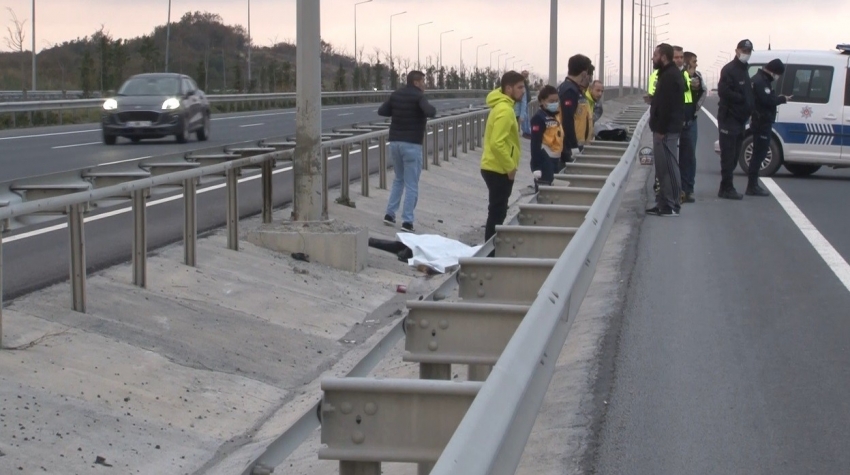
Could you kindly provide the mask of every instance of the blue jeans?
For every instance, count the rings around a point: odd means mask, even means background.
[[[694,193],[696,166],[696,149],[698,134],[697,120],[693,119],[687,127],[683,129],[680,137],[679,150],[679,161],[681,180],[681,186],[684,193]]]
[[[418,184],[422,168],[422,145],[403,142],[390,142],[389,149],[395,175],[392,186],[386,214],[394,218],[401,203],[402,195],[404,193],[404,205],[402,217],[403,223],[414,223],[414,212],[418,198]]]

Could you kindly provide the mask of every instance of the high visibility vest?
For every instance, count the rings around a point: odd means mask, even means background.
[[[651,74],[649,78],[648,85],[648,95],[653,96],[655,92],[657,83],[659,70],[655,69]]]
[[[688,72],[684,69],[683,74],[685,83],[685,87],[684,100],[685,104],[689,104],[693,103],[693,95],[690,88],[690,77]]]

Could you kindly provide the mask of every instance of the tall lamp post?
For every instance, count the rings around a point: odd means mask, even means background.
[[[433,24],[433,20],[428,22],[417,25],[417,69],[421,70],[420,55],[420,35],[421,27],[426,25]]]
[[[557,65],[558,23],[558,0],[551,0],[550,9],[550,34],[549,57],[549,85],[556,86],[558,79]]]
[[[32,32],[32,78],[31,91],[37,91],[37,85],[36,78],[37,80],[36,65],[36,1],[32,0],[32,22],[31,26]]]
[[[464,68],[462,56],[463,56],[463,43],[473,38],[472,36],[468,37],[460,40],[460,44],[459,63],[460,75],[463,75]]]
[[[392,22],[394,17],[408,13],[405,11],[397,13],[390,15],[390,41],[389,45],[390,67],[390,77],[391,87],[395,88],[395,80],[394,59],[392,51]]]
[[[168,72],[169,62],[170,40],[170,26],[171,4],[171,0],[169,0],[168,5],[167,27],[166,36],[166,41],[165,64],[165,72]]]
[[[440,40],[439,65],[439,69],[441,72],[443,67],[442,58],[442,49],[443,37],[444,35],[455,31],[453,30],[447,30],[440,33]]]
[[[492,68],[493,60],[492,62],[493,57],[493,54],[502,51],[499,49],[497,49],[490,52],[490,57],[489,68],[492,72]]]
[[[479,68],[479,56],[480,48],[481,48],[488,45],[488,43],[483,43],[485,44],[478,45],[476,49],[476,58],[475,67],[477,71]]]
[[[370,3],[374,0],[365,0],[354,4],[354,49],[355,63],[355,67],[359,66],[358,50],[357,29],[357,6],[367,3]]]

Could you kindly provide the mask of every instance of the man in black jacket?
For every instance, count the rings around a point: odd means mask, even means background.
[[[427,118],[436,117],[436,110],[427,100],[424,95],[425,74],[420,71],[411,71],[407,77],[407,85],[393,92],[390,97],[378,110],[378,115],[392,118],[389,131],[389,149],[395,175],[384,220],[387,225],[395,225],[396,221],[395,216],[404,193],[404,207],[402,215],[402,232],[414,232],[414,211],[418,198],[418,183],[422,168],[422,147],[425,136]]]
[[[748,170],[748,185],[746,191],[747,196],[769,196],[769,192],[761,188],[758,183],[758,176],[762,163],[766,157],[770,146],[772,125],[775,121],[778,106],[787,103],[788,97],[781,95],[777,95],[773,88],[773,81],[785,72],[785,67],[780,59],[773,59],[752,78],[752,85],[754,96],[754,108],[752,114],[750,126],[753,137],[753,151]]]
[[[668,217],[678,216],[680,210],[681,180],[678,159],[678,141],[685,121],[684,102],[685,85],[683,74],[673,61],[674,51],[673,46],[662,42],[654,51],[653,60],[654,67],[659,70],[657,86],[651,102],[649,123],[653,136],[656,176],[661,187],[656,197],[656,206],[647,210],[647,214]]]
[[[575,116],[580,99],[584,97],[582,91],[589,83],[594,69],[591,60],[586,56],[579,54],[571,57],[568,62],[568,75],[558,88],[558,92],[562,117],[561,120],[564,133],[564,146],[561,158],[561,165],[567,162],[574,161],[580,150],[575,128]]]
[[[720,99],[718,114],[718,124],[720,133],[721,175],[721,182],[718,197],[725,199],[739,200],[744,197],[734,189],[733,174],[741,148],[744,135],[745,126],[752,112],[754,100],[750,76],[748,72],[748,62],[752,52],[753,46],[749,40],[743,40],[738,43],[736,51],[736,58],[722,68],[718,86],[718,94]]]

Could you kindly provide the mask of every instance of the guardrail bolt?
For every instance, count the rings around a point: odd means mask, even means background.
[[[433,340],[429,343],[428,347],[430,351],[437,351],[438,347],[438,343],[434,340]]]
[[[347,402],[343,402],[340,406],[340,412],[345,415],[349,414],[353,411],[353,407],[351,403]]]
[[[449,328],[449,324],[447,320],[441,320],[439,323],[439,325],[440,329],[445,330]]]
[[[354,431],[351,438],[354,443],[360,445],[358,444],[362,444],[365,440],[365,435],[363,432],[359,431]]]
[[[374,403],[370,402],[365,404],[364,411],[367,415],[375,415],[378,410],[378,405]]]
[[[425,329],[429,327],[430,326],[430,322],[426,319],[422,319],[424,320],[420,320],[419,324],[421,328]]]

